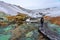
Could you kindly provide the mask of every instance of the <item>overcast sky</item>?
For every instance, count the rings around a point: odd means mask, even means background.
[[[29,9],[39,9],[51,7],[55,7],[60,6],[60,0],[0,0],[11,4],[14,4],[22,6],[21,7]]]

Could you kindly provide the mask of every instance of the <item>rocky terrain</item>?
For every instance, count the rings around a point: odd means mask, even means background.
[[[27,17],[28,18],[31,18],[31,17],[25,14],[23,14],[19,13],[19,14],[14,16],[8,15],[3,12],[0,12],[1,13],[0,22],[0,39],[3,40],[44,40],[49,39],[44,36],[42,35],[44,34],[39,33],[38,30],[38,26],[40,25],[39,22],[34,22],[36,23],[32,22],[34,23],[28,22],[26,22]],[[31,19],[31,20],[32,20],[33,19]],[[5,38],[5,36],[6,36],[6,37]]]

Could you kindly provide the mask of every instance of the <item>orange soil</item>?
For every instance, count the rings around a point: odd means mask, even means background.
[[[45,20],[49,20],[51,23],[55,24],[60,25],[60,16],[56,17],[45,16],[45,18],[44,16]]]

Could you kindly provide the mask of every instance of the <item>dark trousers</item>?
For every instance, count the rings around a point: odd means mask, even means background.
[[[43,23],[41,23],[41,27],[43,27]]]

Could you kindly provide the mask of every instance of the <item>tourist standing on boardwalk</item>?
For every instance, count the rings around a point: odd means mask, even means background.
[[[44,18],[42,16],[40,22],[41,23],[41,27],[43,27],[44,22]]]

